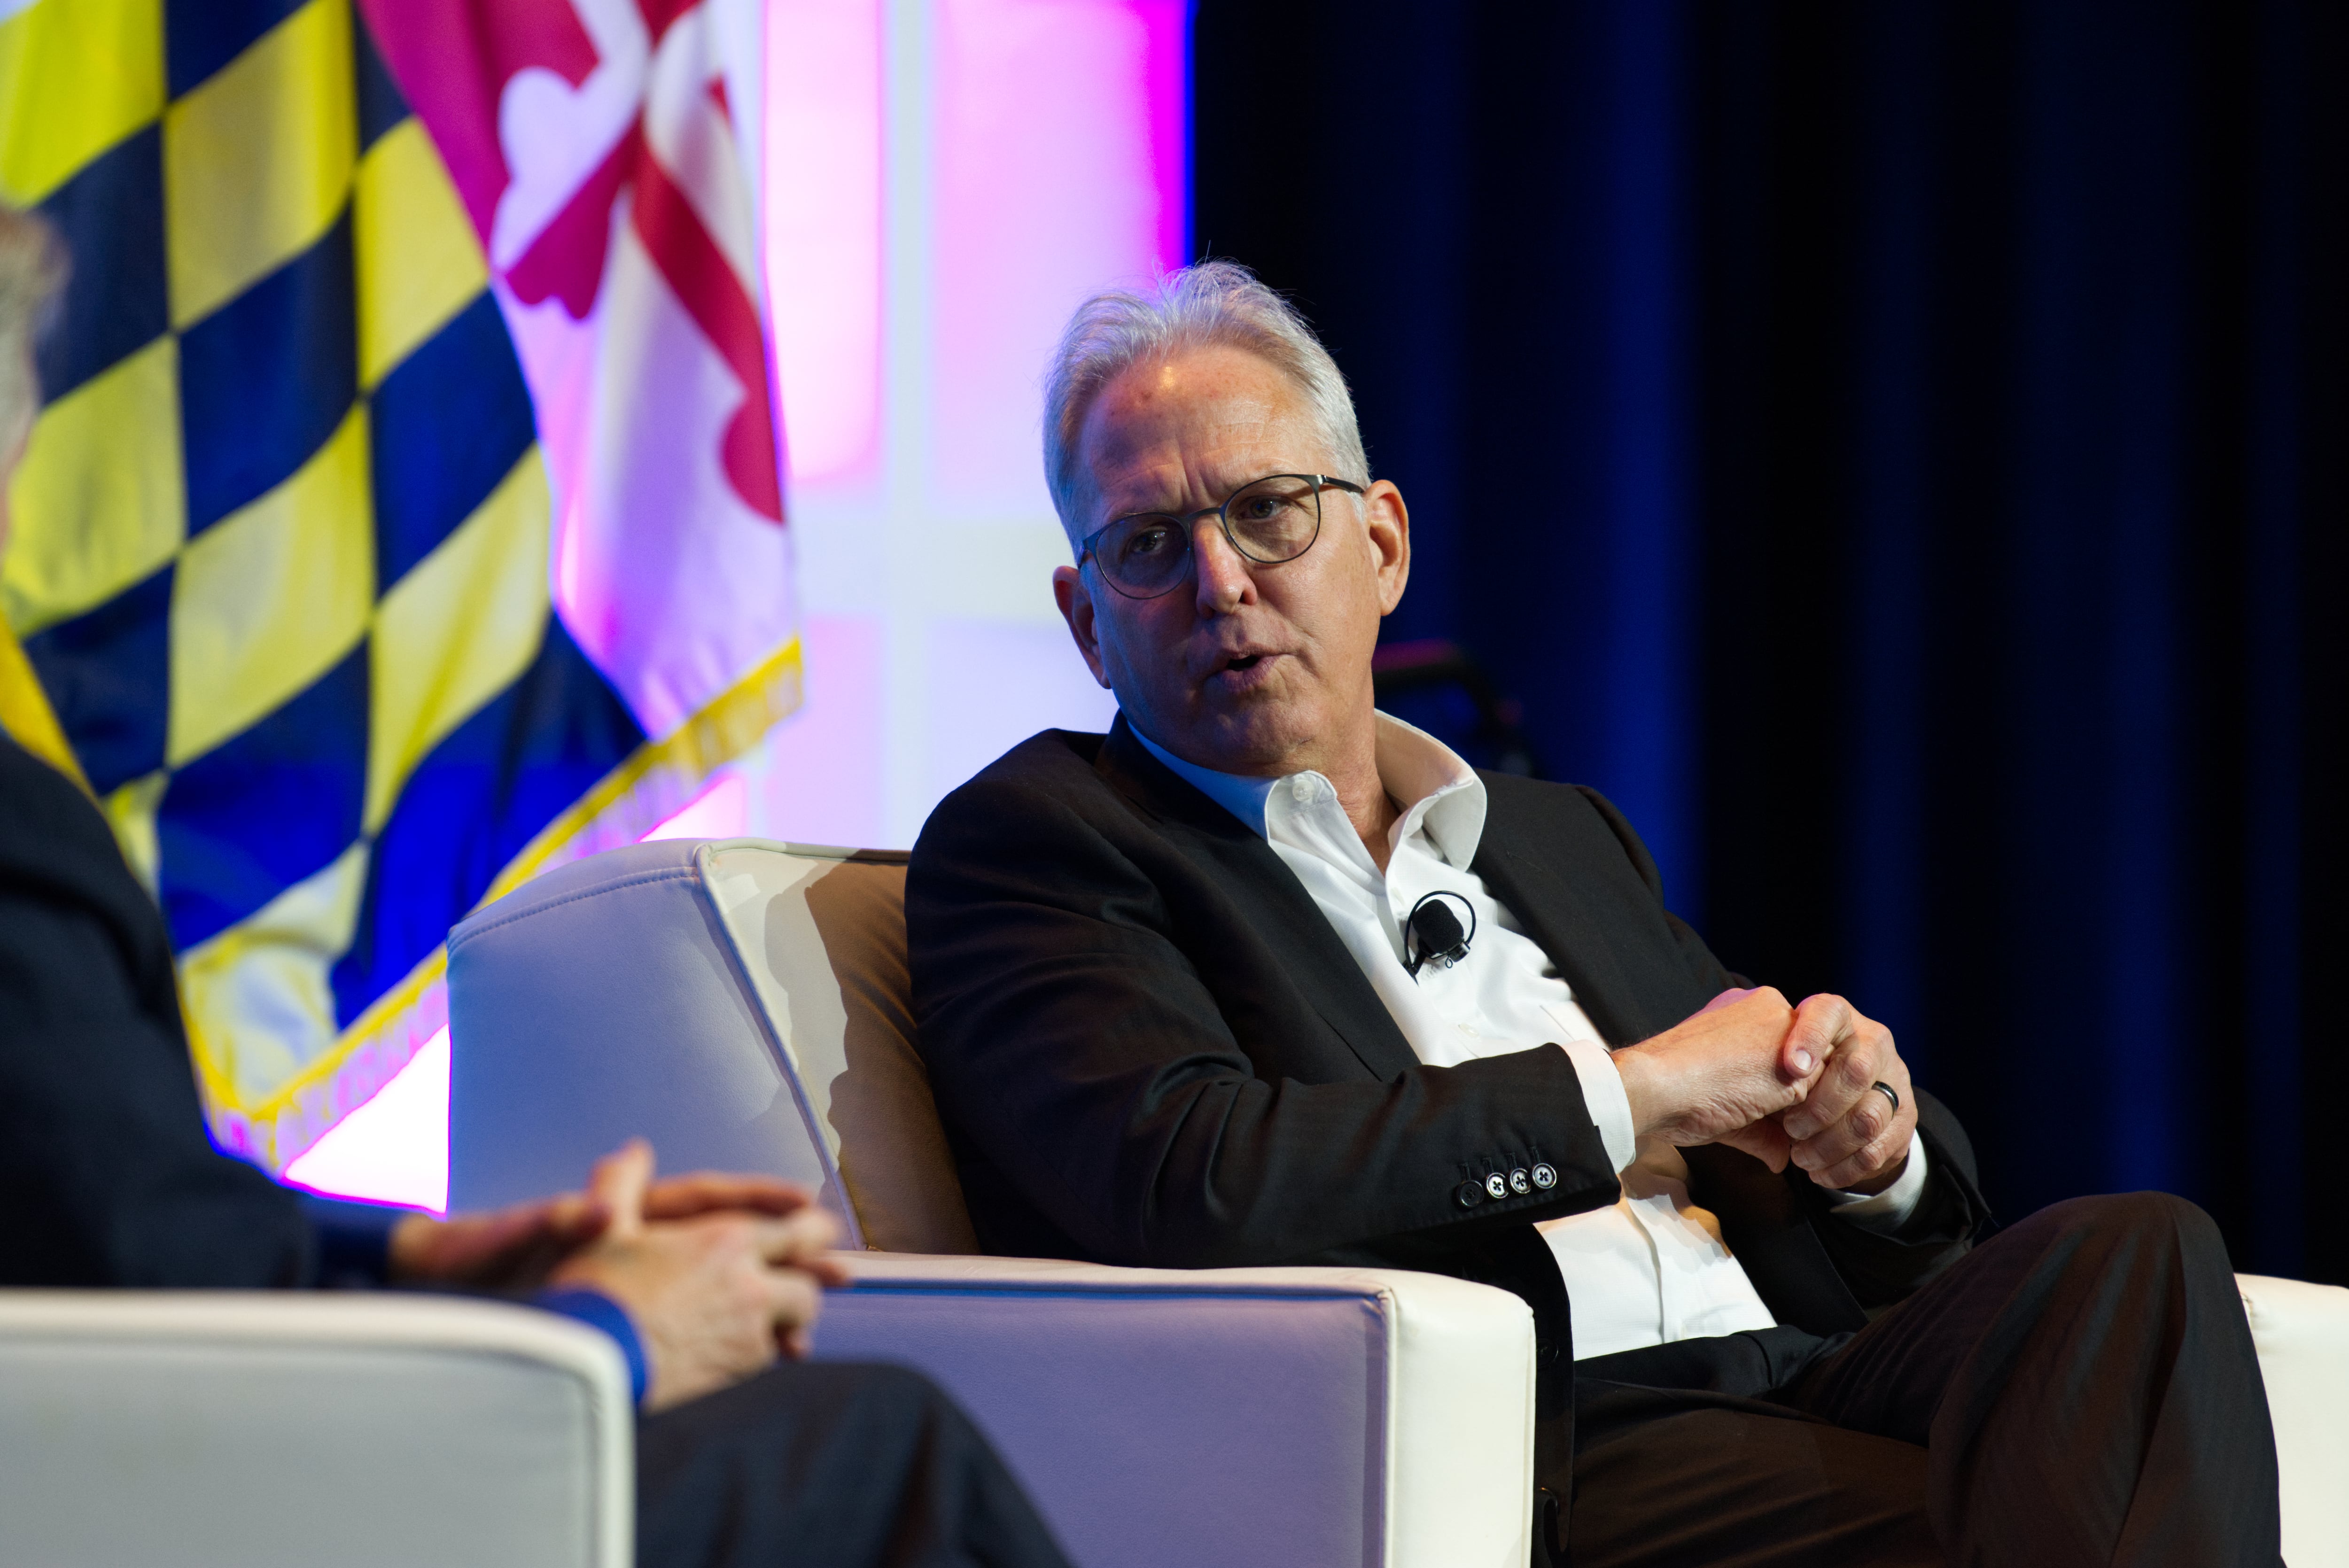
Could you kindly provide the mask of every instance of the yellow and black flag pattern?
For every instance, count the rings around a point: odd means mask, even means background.
[[[202,1079],[220,1140],[281,1166],[403,1062],[437,1018],[410,1016],[433,980],[448,926],[578,830],[645,750],[638,725],[549,611],[549,501],[529,399],[477,240],[431,142],[410,114],[347,0],[36,0],[0,20],[0,199],[46,213],[67,240],[74,270],[61,320],[37,353],[45,407],[12,492],[17,533],[0,576],[0,603],[92,789],[162,905],[177,946]]]

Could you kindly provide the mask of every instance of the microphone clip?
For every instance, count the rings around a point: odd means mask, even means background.
[[[1414,979],[1423,966],[1447,969],[1466,956],[1475,931],[1476,913],[1465,896],[1444,890],[1425,894],[1414,903],[1404,923],[1404,967]],[[1444,900],[1455,901],[1467,912],[1469,923],[1465,931]]]

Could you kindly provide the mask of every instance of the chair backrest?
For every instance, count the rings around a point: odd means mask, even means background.
[[[902,854],[737,841],[652,842],[591,858],[537,879],[464,922],[450,936],[451,1208],[483,1208],[578,1184],[590,1162],[633,1134],[651,1139],[666,1171],[730,1168],[781,1175],[818,1188],[848,1224],[850,1243],[902,1252],[970,1253],[978,1250],[913,1037],[905,955]]]

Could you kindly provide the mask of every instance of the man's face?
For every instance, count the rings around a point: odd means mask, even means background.
[[[1055,595],[1088,665],[1144,733],[1182,758],[1226,772],[1267,777],[1318,767],[1350,746],[1366,746],[1372,719],[1371,659],[1381,618],[1400,601],[1409,572],[1408,521],[1399,492],[1381,480],[1361,498],[1336,489],[1321,492],[1321,533],[1306,554],[1278,565],[1256,564],[1235,552],[1212,513],[1192,525],[1192,573],[1179,587],[1154,600],[1129,599],[1110,586],[1092,562],[1055,571]],[[1242,485],[1274,473],[1332,473],[1332,461],[1297,387],[1275,367],[1244,351],[1216,346],[1133,366],[1102,390],[1079,433],[1078,461],[1089,482],[1080,533],[1136,511],[1187,514],[1217,505]]]

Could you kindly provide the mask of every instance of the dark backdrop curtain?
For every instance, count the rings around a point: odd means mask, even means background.
[[[2349,343],[2349,25],[2331,4],[1965,3],[1480,5],[1399,0],[1200,0],[1195,36],[1194,248],[1242,260],[1300,300],[1354,384],[1374,464],[1413,503],[1414,582],[1388,636],[1457,640],[1516,696],[1546,770],[1604,788],[1649,836],[1674,898],[1730,964],[1790,992],[1837,989],[1893,1026],[1918,1075],[1966,1119],[2008,1215],[2077,1192],[2164,1187],[2212,1210],[2244,1268],[2349,1281],[2349,1229],[2328,1154],[2344,1088],[2341,985]]]

